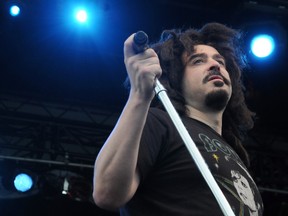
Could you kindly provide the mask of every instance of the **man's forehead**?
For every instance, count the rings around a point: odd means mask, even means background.
[[[197,53],[208,53],[219,54],[219,52],[213,47],[208,45],[204,45],[200,44],[201,45],[195,45],[194,48],[194,54]]]

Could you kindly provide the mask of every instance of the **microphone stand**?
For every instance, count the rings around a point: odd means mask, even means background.
[[[193,140],[192,139],[178,114],[171,102],[163,85],[156,78],[156,85],[154,90],[156,94],[161,101],[166,110],[179,133],[187,148],[199,170],[206,182],[210,188],[218,203],[222,211],[225,216],[235,216],[233,211],[227,200],[210,171],[205,161]],[[148,46],[148,37],[146,33],[142,31],[138,31],[134,36],[134,42],[133,46],[136,53],[143,52]]]

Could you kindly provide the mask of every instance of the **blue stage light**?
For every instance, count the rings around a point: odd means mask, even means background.
[[[79,5],[71,4],[70,7],[72,7],[73,15],[74,22],[71,22],[71,20],[68,20],[68,23],[71,23],[73,28],[76,27],[72,24],[74,23],[75,25],[75,23],[83,29],[82,27],[86,27],[86,29],[91,27],[94,31],[100,24],[100,26],[104,24],[101,21],[102,17],[103,9],[101,9],[99,5],[97,5],[94,3],[88,3],[84,5]]]
[[[263,58],[267,57],[272,54],[274,50],[275,44],[273,37],[269,35],[265,34],[261,34],[254,37],[251,42],[251,46],[250,47],[252,52],[255,56],[259,58]]]
[[[88,18],[88,14],[87,14],[86,10],[83,9],[79,9],[76,13],[76,14],[75,16],[77,21],[81,23],[82,23],[86,22]]]
[[[14,185],[17,190],[21,192],[25,192],[31,189],[33,185],[33,182],[32,177],[25,173],[20,173],[17,175],[16,176],[14,180]]]
[[[20,7],[16,5],[12,5],[10,8],[10,15],[13,16],[18,16],[20,13]]]

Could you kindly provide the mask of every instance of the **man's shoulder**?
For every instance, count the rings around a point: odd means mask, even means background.
[[[150,117],[159,119],[160,121],[161,119],[164,120],[170,118],[169,114],[164,110],[159,108],[153,107],[152,106],[149,110],[149,113],[147,113],[151,116]]]
[[[149,108],[149,113],[156,115],[156,114],[163,115],[168,115],[168,113],[164,110],[156,107],[153,107]]]
[[[149,109],[148,116],[147,120],[150,121],[154,122],[154,123],[158,122],[158,123],[166,125],[169,124],[169,126],[172,122],[171,118],[168,113],[164,110],[159,108],[153,107],[152,107]]]

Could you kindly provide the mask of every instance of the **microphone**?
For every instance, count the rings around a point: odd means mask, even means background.
[[[133,48],[136,54],[143,52],[148,48],[148,35],[143,31],[137,31],[139,32],[135,33],[133,40]]]
[[[134,52],[137,54],[145,51],[148,47],[148,35],[143,31],[139,31],[137,32],[136,32],[133,38],[133,44],[132,44]],[[124,82],[124,86],[128,89],[130,88],[130,83],[128,75]]]

